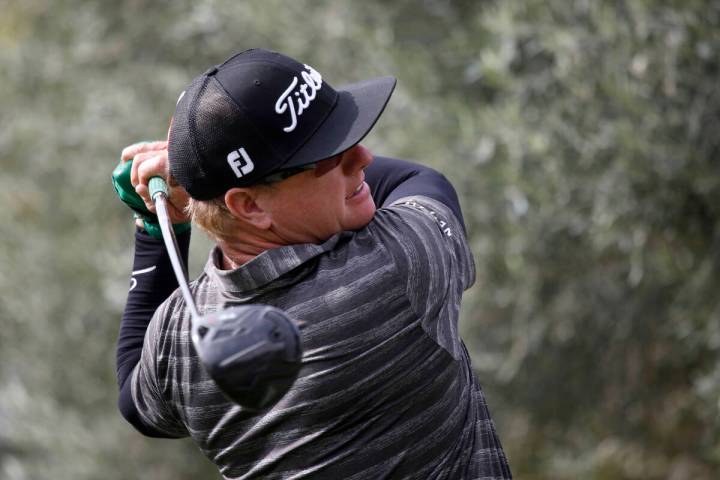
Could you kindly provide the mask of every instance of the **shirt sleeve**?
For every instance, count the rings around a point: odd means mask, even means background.
[[[420,196],[412,196],[396,200],[391,206],[377,215],[376,231],[396,263],[400,281],[406,285],[406,294],[412,308],[422,323],[423,328],[436,342],[457,360],[462,356],[462,345],[458,331],[459,308],[463,291],[470,287],[475,281],[475,265],[461,223],[447,206],[431,198]]]
[[[166,381],[158,374],[167,370],[167,362],[171,360],[166,347],[171,342],[164,334],[168,329],[163,320],[169,318],[169,312],[177,302],[177,294],[168,299],[155,313],[147,329],[140,359],[133,371],[128,381],[131,388],[131,397],[139,419],[145,427],[153,433],[149,436],[160,436],[170,438],[178,438],[188,436],[187,430],[180,418],[179,414],[171,405],[171,398],[172,394],[171,381]]]
[[[370,187],[373,198],[379,207],[387,207],[401,198],[416,196],[423,196],[438,201],[450,209],[465,230],[464,222],[462,213],[457,195],[452,185],[442,174],[431,168],[414,162],[379,156],[375,156],[372,163],[365,169],[366,181]]]

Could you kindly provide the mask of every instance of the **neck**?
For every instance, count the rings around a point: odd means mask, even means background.
[[[223,270],[233,270],[238,268],[254,258],[256,256],[244,254],[232,253],[228,252],[227,249],[220,247],[222,255],[220,268]]]
[[[217,244],[223,255],[221,268],[226,270],[231,269],[235,269],[240,267],[265,251],[282,246],[283,244],[271,240],[254,237],[247,237],[243,235],[237,235],[230,239],[217,240]]]

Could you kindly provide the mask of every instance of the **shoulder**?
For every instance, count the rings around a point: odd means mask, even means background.
[[[409,196],[397,200],[388,208],[397,210],[402,212],[408,222],[414,222],[431,225],[437,229],[439,235],[446,237],[452,237],[460,233],[464,237],[463,230],[460,226],[458,220],[453,213],[451,209],[439,201],[423,196]]]
[[[465,234],[461,224],[451,209],[439,201],[423,196],[411,196],[398,199],[388,206],[378,210],[375,217],[369,226],[370,230],[382,239],[386,240],[389,245],[405,250],[413,245],[407,242],[416,242],[427,243],[424,248],[441,249],[453,248],[453,245],[465,244]]]
[[[369,227],[369,231],[376,241],[387,249],[397,263],[407,272],[414,272],[418,275],[429,275],[428,269],[448,271],[457,270],[464,271],[475,268],[462,225],[450,208],[438,201],[424,196],[411,196],[398,199],[389,206],[379,209]]]

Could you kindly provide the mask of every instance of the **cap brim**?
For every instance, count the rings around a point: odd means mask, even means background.
[[[367,80],[337,88],[338,99],[334,108],[314,134],[281,168],[288,168],[308,164],[337,155],[352,147],[361,141],[373,127],[383,112],[392,94],[397,80],[391,76],[386,76]]]

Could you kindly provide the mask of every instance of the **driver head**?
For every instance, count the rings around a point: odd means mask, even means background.
[[[302,352],[298,328],[282,310],[266,305],[242,305],[209,314],[193,321],[193,342],[203,364],[212,378],[227,398],[251,410],[263,410],[275,404],[287,391],[296,379],[301,366]]]

